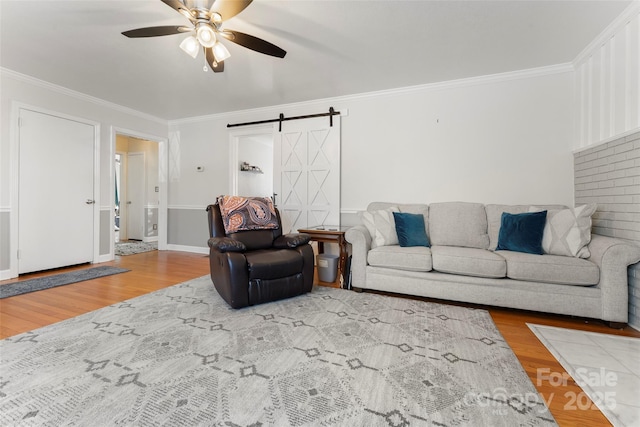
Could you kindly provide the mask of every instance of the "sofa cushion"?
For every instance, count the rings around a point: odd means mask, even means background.
[[[399,212],[399,209],[395,206],[388,206],[390,207],[374,210],[368,210],[360,214],[362,222],[370,233],[372,240],[372,247],[388,245],[394,245],[398,244],[397,235],[395,229],[395,224],[392,212]]]
[[[446,246],[432,246],[432,251],[433,269],[440,272],[472,276],[495,278],[503,278],[506,274],[506,262],[502,257],[491,251],[483,249]]]
[[[264,280],[281,278],[295,275],[299,273],[303,270],[304,259],[297,250],[281,249],[279,250],[256,250],[245,254],[249,275],[249,279],[262,279]]]
[[[487,232],[487,220],[484,205],[478,203],[458,202],[445,202],[443,203],[436,203],[429,205],[429,223],[428,234],[432,245],[443,246],[455,246],[485,249],[489,246],[489,238]]]
[[[402,212],[393,212],[399,245],[402,247],[421,246],[430,247],[430,243],[426,231],[424,217],[422,214],[417,214]]]
[[[502,213],[505,212],[512,214],[524,213],[529,211],[531,205],[515,205],[493,204],[487,204],[485,207],[487,219],[487,223],[489,239],[490,240],[489,247],[490,250],[495,250],[497,246]],[[540,209],[539,210],[563,209],[567,206],[559,205],[537,205]]]
[[[369,250],[367,258],[368,264],[372,266],[390,268],[402,270],[417,271],[432,271],[432,257],[430,248],[422,246],[406,247],[401,247],[397,245],[392,246],[382,246]]]
[[[597,207],[596,203],[587,205],[582,205],[572,209],[571,208],[559,210],[548,210],[547,217],[542,243],[543,251],[548,254],[570,256],[583,258],[587,258],[591,255],[587,246],[591,239],[591,229],[592,223],[591,218]],[[543,209],[536,207],[531,207],[529,211],[534,212]]]
[[[543,255],[542,241],[546,220],[547,211],[540,211],[538,212],[527,212],[519,214],[511,214],[504,212],[502,218],[499,234],[497,250],[508,250]]]
[[[596,285],[599,281],[599,269],[596,264],[584,259],[554,255],[536,255],[519,252],[505,251],[496,251],[495,253],[505,258],[507,267],[507,277],[512,279],[519,280],[585,286]]]

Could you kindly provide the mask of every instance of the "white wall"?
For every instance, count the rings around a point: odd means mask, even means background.
[[[369,202],[376,200],[403,202],[475,201],[485,203],[572,203],[572,159],[570,151],[572,122],[571,109],[573,72],[567,71],[558,73],[490,80],[479,79],[442,88],[428,88],[406,93],[354,100],[348,103],[349,115],[343,122],[343,140],[342,209],[364,209]]]
[[[578,149],[590,146],[640,128],[640,1],[635,1],[597,38],[573,61],[576,71],[576,103],[575,107],[576,127],[576,137],[574,148]]]
[[[179,159],[174,156],[170,161],[179,169],[170,185],[169,208],[202,208],[229,190],[229,142],[227,124],[275,118],[281,112],[288,116],[309,114],[327,111],[331,105],[337,110],[348,110],[348,116],[342,119],[342,168],[341,201],[343,213],[364,209],[370,201],[427,202],[458,200],[492,203],[552,203],[573,204],[572,140],[573,73],[568,65],[364,95],[183,120],[170,123],[173,144],[180,146]],[[205,173],[195,173],[195,164],[205,164]]]
[[[113,166],[112,145],[112,127],[127,129],[146,135],[154,135],[160,138],[166,138],[168,126],[165,121],[57,86],[4,69],[0,68],[0,151],[0,229],[3,233],[0,237],[2,251],[0,255],[0,278],[6,278],[10,257],[15,249],[6,243],[10,240],[6,233],[10,233],[18,224],[6,224],[13,209],[18,208],[11,205],[12,197],[12,180],[11,147],[12,139],[18,136],[12,134],[17,118],[12,117],[12,106],[19,104],[65,115],[81,118],[99,123],[100,129],[99,139],[100,147],[100,194],[96,195],[101,210],[110,210],[112,201],[112,170]],[[100,225],[102,238],[109,235],[107,227],[112,226],[107,221]]]
[[[576,69],[576,102],[575,106],[576,128],[574,145],[576,161],[576,203],[598,202],[599,207],[594,217],[595,232],[638,242],[640,233],[640,205],[638,169],[638,134],[640,130],[640,1],[636,0],[598,37],[573,61]],[[628,267],[629,297],[629,325],[640,330],[640,263]]]
[[[373,200],[432,202],[452,200],[477,201],[487,203],[572,203],[573,195],[571,143],[572,139],[573,73],[568,66],[548,68],[389,91],[203,117],[171,122],[168,127],[159,120],[155,120],[104,104],[18,77],[11,73],[2,72],[2,176],[0,206],[10,210],[8,158],[10,119],[10,106],[12,100],[101,122],[101,168],[104,174],[111,168],[110,127],[129,129],[148,135],[169,135],[168,196],[170,245],[205,248],[206,218],[202,210],[219,195],[230,191],[229,131],[226,124],[274,118],[281,112],[288,116],[301,115],[327,111],[330,106],[349,113],[342,120],[342,167],[341,202],[344,214],[363,209]],[[101,179],[101,205],[105,205],[111,196],[108,179]]]

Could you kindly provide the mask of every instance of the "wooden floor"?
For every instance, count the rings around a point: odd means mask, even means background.
[[[130,272],[100,278],[0,300],[0,338],[4,338],[44,326],[172,285],[208,274],[209,270],[208,257],[200,254],[168,251],[154,251],[141,254],[119,257],[114,261],[102,264],[128,268]],[[640,337],[640,332],[628,327],[623,330],[614,330],[598,321],[540,314],[506,309],[488,308],[498,328],[518,358],[535,386],[546,401],[559,426],[609,426],[609,422],[594,405],[585,405],[586,396],[529,329],[525,323],[532,323],[627,336]],[[563,374],[569,379],[566,385],[558,386],[552,385],[546,380],[538,380],[538,371],[548,369],[548,375],[555,373]],[[18,279],[0,281],[0,285],[50,274],[57,274],[67,269],[22,276]],[[71,269],[88,268],[93,266],[83,265]],[[580,405],[576,405],[576,399],[580,399]]]

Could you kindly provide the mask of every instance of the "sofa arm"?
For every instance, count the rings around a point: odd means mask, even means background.
[[[273,243],[273,246],[278,249],[291,249],[306,244],[310,241],[310,235],[302,233],[289,233],[291,234],[282,235],[276,238]]]
[[[352,246],[351,277],[353,287],[363,287],[366,283],[366,270],[368,253],[371,248],[372,237],[366,227],[362,225],[358,225],[348,229],[345,234],[345,238]]]
[[[225,237],[213,237],[208,240],[208,246],[212,249],[216,250],[223,253],[226,252],[242,252],[246,251],[246,246],[241,242],[231,238]]]
[[[591,255],[588,260],[597,264],[600,270],[600,280],[598,285],[602,293],[602,319],[615,322],[628,322],[628,266],[640,262],[640,246],[620,239],[600,235],[592,234],[592,239],[588,246]]]

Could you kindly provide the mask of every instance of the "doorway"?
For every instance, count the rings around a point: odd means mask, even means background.
[[[271,195],[281,214],[284,233],[311,226],[329,225],[340,226],[340,117],[333,116],[333,124],[326,118],[312,118],[287,122],[279,132],[278,124],[248,128],[230,131],[230,170],[231,194],[244,196],[259,195],[264,196]],[[256,171],[263,172],[267,169],[271,178],[271,194],[257,186],[250,186],[251,192],[255,189],[265,194],[246,194],[247,188],[245,183],[255,179]],[[261,144],[270,148],[260,149]],[[242,170],[249,166],[249,171]],[[251,162],[244,158],[251,158]]]
[[[157,245],[159,230],[159,213],[160,191],[159,162],[159,142],[122,134],[116,134],[116,141],[114,165],[114,222],[113,226],[114,240],[114,253],[121,256],[124,252],[118,248],[120,244],[123,248],[125,243],[138,242]],[[149,248],[148,244],[140,247]]]
[[[235,130],[230,133],[230,180],[231,186],[230,195],[274,197],[274,203],[277,203],[277,198],[274,194],[273,187],[273,131],[271,126],[259,126],[246,129]]]
[[[273,196],[273,138],[271,134],[268,134],[260,134],[241,136],[239,140],[238,155],[240,162],[238,181],[237,195],[267,197]]]

